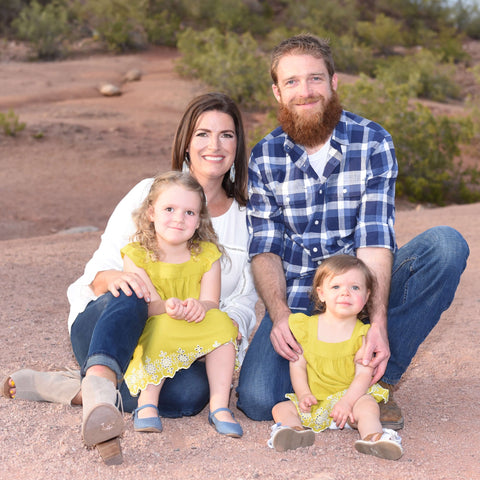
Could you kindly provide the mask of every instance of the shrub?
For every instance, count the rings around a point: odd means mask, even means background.
[[[428,202],[440,205],[453,202],[464,203],[480,199],[479,195],[470,187],[477,182],[478,173],[476,169],[462,170],[459,159],[460,151],[459,145],[470,140],[474,133],[471,117],[457,119],[440,116],[435,117],[428,108],[418,103],[412,104],[409,98],[409,86],[392,83],[383,84],[363,77],[354,84],[341,86],[341,97],[346,108],[379,123],[391,133],[394,141],[399,167],[399,175],[397,183],[397,195],[418,202]]]
[[[257,43],[249,33],[239,35],[232,33],[221,34],[215,27],[201,32],[196,32],[190,28],[179,34],[177,46],[182,55],[176,66],[180,74],[200,79],[210,86],[229,95],[237,102],[247,108],[260,107],[266,104],[271,82],[268,76],[268,66],[266,60],[258,51]]]
[[[183,22],[187,25],[196,29],[202,29],[215,28],[224,33],[229,32],[242,33],[249,32],[252,34],[264,34],[269,31],[271,26],[269,21],[272,15],[272,11],[268,2],[253,2],[246,0],[204,0],[196,2],[189,0],[180,0],[179,2],[184,12],[182,16]]]
[[[3,130],[5,135],[14,136],[25,128],[26,124],[24,122],[20,122],[18,117],[13,110],[9,110],[6,114],[0,112],[0,125]]]
[[[4,36],[8,34],[9,32],[11,22],[20,14],[20,11],[29,3],[25,0],[0,0],[0,35]]]
[[[320,2],[317,0],[298,0],[294,2],[289,2],[284,14],[286,26],[298,30],[305,30],[321,36],[323,31],[328,31],[335,35],[341,36],[347,34],[352,34],[355,26],[359,18],[359,12],[356,0],[323,0]]]
[[[18,33],[19,37],[29,42],[33,45],[35,52],[39,59],[52,59],[62,55],[65,51],[64,42],[67,39],[70,29],[68,22],[68,12],[66,7],[60,3],[56,2],[52,2],[44,7],[35,0],[28,6],[23,8],[20,13],[18,18],[13,21],[12,25]]]
[[[373,75],[376,63],[372,48],[361,44],[352,36],[348,35],[344,35],[333,39],[331,43],[332,51],[335,63],[336,70],[343,73],[356,74],[363,73],[369,76]]]
[[[403,44],[403,36],[401,32],[401,24],[395,20],[383,14],[376,15],[375,22],[370,22],[362,21],[357,23],[356,30],[359,38],[378,52],[384,54],[390,54],[395,46]]]
[[[416,54],[404,57],[392,57],[383,63],[378,65],[375,72],[376,77],[381,83],[388,84],[407,84],[411,91],[411,95],[436,101],[444,101],[448,99],[459,99],[461,96],[461,89],[454,80],[455,68],[453,64],[441,63],[439,56],[427,50],[420,50]]]
[[[180,18],[176,15],[166,10],[148,16],[145,20],[145,28],[148,39],[149,42],[156,45],[164,45],[174,47],[176,46],[176,33],[179,29],[180,25]]]
[[[77,13],[80,18],[88,27],[96,35],[105,42],[108,48],[113,51],[125,51],[131,49],[141,49],[147,47],[147,33],[145,29],[145,25],[147,16],[147,0],[88,0],[84,1],[77,0],[76,7],[78,9]]]

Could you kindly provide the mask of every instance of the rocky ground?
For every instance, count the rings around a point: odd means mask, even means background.
[[[0,112],[12,109],[27,126],[14,139],[0,134],[0,375],[4,376],[17,368],[53,369],[76,366],[68,338],[66,287],[79,276],[98,243],[102,228],[116,203],[139,180],[168,168],[171,139],[183,109],[192,97],[205,89],[201,85],[178,77],[174,70],[175,50],[158,49],[135,55],[113,56],[96,55],[54,63],[27,63],[4,57],[0,67]],[[146,478],[175,479],[309,479],[338,480],[359,478],[403,480],[423,478],[429,480],[480,479],[478,400],[480,393],[478,346],[480,298],[476,277],[480,267],[480,204],[439,208],[403,208],[398,211],[396,228],[400,245],[430,226],[446,224],[457,228],[470,243],[471,255],[454,302],[419,351],[395,395],[405,414],[403,437],[405,455],[397,463],[361,455],[353,449],[356,431],[318,433],[314,447],[280,454],[266,447],[271,422],[252,422],[234,408],[246,434],[242,439],[221,438],[207,423],[207,409],[195,417],[165,421],[162,435],[134,433],[130,416],[126,414],[127,430],[122,440],[124,464],[112,467],[104,466],[96,451],[84,448],[80,434],[81,408],[0,399],[0,479],[42,479],[54,477],[76,479]],[[122,88],[122,95],[113,97],[100,96],[97,86],[105,82],[113,82]],[[144,72],[140,81],[121,83],[125,73],[134,67]],[[246,116],[250,128],[254,117]]]

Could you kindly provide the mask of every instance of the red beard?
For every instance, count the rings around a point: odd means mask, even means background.
[[[323,105],[323,111],[318,112],[308,115],[301,115],[290,109],[288,105],[281,103],[278,110],[277,118],[284,131],[292,138],[294,142],[307,147],[313,147],[324,144],[332,133],[340,118],[343,109],[339,101],[336,91],[332,91],[332,97],[327,101],[320,95]],[[305,99],[304,102],[316,100],[315,97],[310,99]]]

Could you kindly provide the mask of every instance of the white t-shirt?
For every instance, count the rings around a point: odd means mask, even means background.
[[[320,178],[322,177],[328,158],[328,153],[330,146],[330,139],[316,152],[308,155],[309,160],[310,164]]]
[[[246,220],[246,208],[241,206],[234,200],[228,211],[222,215],[211,219],[220,243],[225,248],[230,260],[222,257],[220,309],[225,312],[238,323],[242,341],[239,347],[238,361],[242,363],[248,344],[248,340],[256,323],[255,305],[258,298],[254,286],[247,252],[248,234]],[[89,302],[97,298],[90,286],[98,272],[106,270],[123,270],[123,261],[120,254],[121,248],[131,241],[131,236],[136,232],[132,216],[133,211],[139,207],[150,190],[154,178],[149,178],[141,181],[120,201],[109,219],[98,248],[86,265],[83,275],[68,288],[67,295],[70,305],[68,324],[69,331],[79,313],[83,312]]]

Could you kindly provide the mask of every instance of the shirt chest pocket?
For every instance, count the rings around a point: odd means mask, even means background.
[[[361,198],[363,194],[363,189],[360,188],[360,185],[336,185],[332,186],[327,186],[326,191],[326,199],[327,203],[334,202],[360,202]]]

